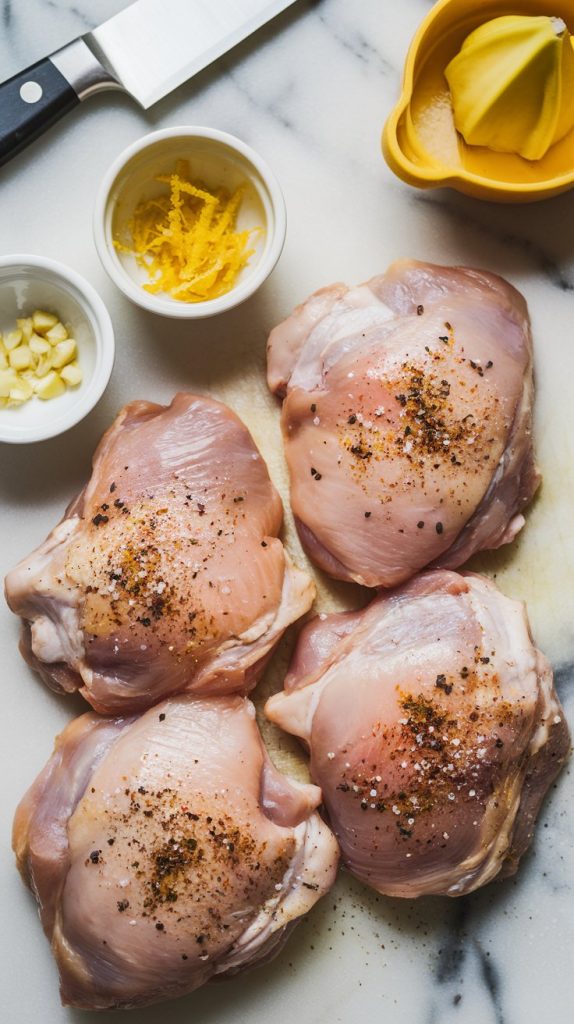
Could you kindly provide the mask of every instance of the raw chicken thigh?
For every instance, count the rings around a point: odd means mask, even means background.
[[[268,380],[271,390],[284,398],[282,424],[291,482],[291,500],[301,540],[311,558],[330,575],[370,586],[395,586],[428,564],[455,569],[477,551],[510,542],[525,522],[521,513],[539,484],[531,444],[532,365],[530,329],[526,303],[520,294],[502,279],[482,271],[400,261],[381,276],[353,289],[340,284],[317,292],[271,333],[268,348]]]
[[[206,698],[185,695],[169,699],[137,718],[102,718],[91,712],[71,722],[58,739],[54,754],[19,806],[14,825],[14,845],[21,873],[39,900],[42,922],[59,968],[63,1003],[93,1009],[138,1006],[191,992],[214,976],[229,975],[264,961],[279,950],[292,925],[332,886],[339,858],[336,841],[315,810],[321,796],[317,787],[290,782],[273,767],[265,752],[250,701],[237,696]]]
[[[108,713],[139,710],[176,691],[189,690],[202,693],[247,692],[256,682],[285,628],[310,608],[315,591],[311,579],[292,564],[277,536],[282,518],[281,501],[247,429],[230,409],[208,398],[177,394],[169,408],[141,401],[126,405],[95,451],[92,478],[44,543],[6,576],[6,596],[11,609],[24,619],[23,654],[49,685],[59,691],[80,691],[97,711]]]
[[[324,800],[346,864],[356,876],[384,894],[406,897],[434,894],[463,895],[496,877],[513,874],[531,839],[540,803],[568,754],[570,736],[554,688],[550,665],[532,643],[524,606],[503,596],[488,579],[436,569],[375,600],[360,612],[318,617],[303,630],[283,693],[271,697],[265,709],[269,719],[303,739],[310,749],[312,780],[322,787]]]

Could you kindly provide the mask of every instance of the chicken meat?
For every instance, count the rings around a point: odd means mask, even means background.
[[[554,688],[551,667],[532,643],[524,604],[508,599],[485,577],[435,569],[390,592],[380,594],[362,611],[317,617],[302,632],[283,692],[268,699],[267,717],[308,744],[311,757],[311,778],[320,787],[345,863],[356,876],[383,894],[410,898],[430,894],[463,895],[499,876],[512,875],[530,842],[540,804],[569,752],[569,732]]]
[[[315,293],[271,333],[268,346],[268,384],[283,399],[282,426],[291,481],[291,501],[301,540],[313,562],[332,576],[370,586],[394,587],[426,566],[457,568],[477,551],[509,543],[524,524],[522,510],[531,499],[539,481],[531,441],[533,383],[531,333],[524,297],[500,277],[472,269],[443,267],[406,260],[393,264],[387,273],[353,289],[339,284]]]
[[[63,1004],[92,1009],[140,1006],[193,991],[214,976],[228,976],[267,960],[280,949],[294,923],[328,891],[336,876],[338,848],[333,835],[315,811],[322,795],[315,786],[292,782],[274,768],[267,756],[255,720],[253,704],[239,696],[202,697],[184,695],[169,698],[140,717],[103,718],[90,711],[70,723],[58,739],[53,756],[16,811],[13,842],[20,871],[39,901],[43,926],[58,965]]]
[[[311,578],[293,565],[277,536],[282,520],[282,504],[248,430],[229,408],[208,398],[179,393],[168,408],[142,401],[125,406],[95,451],[92,478],[44,543],[7,575],[6,594],[9,605],[24,621],[22,653],[53,689],[69,692],[79,690],[96,710],[105,713],[130,712],[148,707],[169,693],[187,690],[204,693],[247,692],[256,682],[285,628],[310,608],[315,593]]]

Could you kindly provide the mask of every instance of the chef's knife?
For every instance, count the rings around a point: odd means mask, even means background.
[[[146,109],[237,44],[291,4],[295,0],[137,0],[91,32],[79,38],[0,85],[0,164],[4,163],[47,129],[82,100],[100,90],[121,89],[126,91]]]

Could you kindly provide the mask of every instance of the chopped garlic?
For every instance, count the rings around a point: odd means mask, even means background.
[[[11,402],[21,404],[33,396],[33,388],[29,381],[22,378],[20,378],[17,385],[11,388],[9,397]]]
[[[56,343],[53,350],[52,357],[52,365],[56,368],[61,368],[72,360],[76,354],[76,343],[74,339],[69,338]]]
[[[26,370],[32,365],[33,359],[33,355],[28,345],[21,345],[9,352],[9,362],[11,367],[18,371]]]
[[[82,382],[83,376],[82,371],[77,362],[75,361],[68,364],[62,368],[60,376],[68,386],[73,387],[77,386]]]
[[[52,370],[43,378],[35,382],[34,387],[34,391],[38,397],[45,400],[60,396],[66,391],[66,386],[59,374]]]
[[[36,395],[44,401],[64,394],[67,387],[76,387],[82,383],[83,375],[77,360],[77,343],[55,314],[42,310],[36,310],[31,316],[16,319],[17,327],[0,334],[0,406],[19,405]]]
[[[54,327],[45,332],[45,337],[51,344],[55,344],[57,342],[68,338],[68,333],[66,328],[62,323],[58,322]]]
[[[11,389],[18,386],[19,378],[15,370],[10,368],[5,370],[0,370],[0,398],[9,398],[10,392]]]
[[[5,333],[3,337],[3,341],[6,351],[10,352],[22,342],[23,335],[21,330],[17,329]]]
[[[28,342],[30,350],[37,355],[44,355],[52,350],[49,342],[36,333],[33,333]]]
[[[44,333],[56,326],[59,321],[56,315],[40,310],[36,310],[32,316],[32,321],[35,332]]]
[[[33,323],[32,316],[28,318],[21,318],[16,321],[18,327],[22,332],[23,337],[25,342],[29,341],[33,332]]]
[[[40,357],[34,371],[36,377],[41,378],[45,376],[52,368],[52,358],[51,353],[44,357]]]

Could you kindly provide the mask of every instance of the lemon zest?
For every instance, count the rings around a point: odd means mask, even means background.
[[[249,242],[263,230],[259,228],[236,231],[236,222],[246,187],[240,186],[231,194],[223,187],[210,190],[203,182],[191,180],[188,161],[177,161],[174,173],[158,175],[155,180],[169,187],[169,193],[138,202],[123,239],[114,238],[116,251],[133,255],[138,265],[146,269],[149,279],[142,287],[152,294],[163,292],[182,302],[199,302],[215,298],[229,291],[255,251]]]

